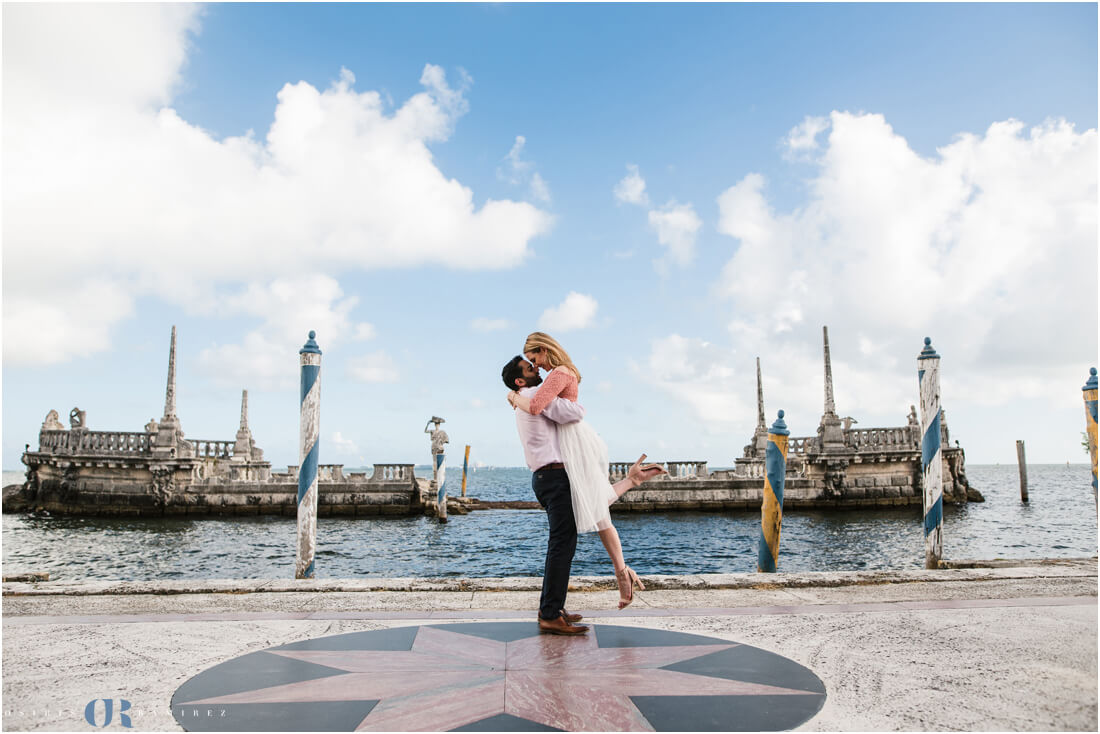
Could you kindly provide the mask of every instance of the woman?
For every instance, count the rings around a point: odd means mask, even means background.
[[[609,506],[631,487],[624,481],[618,490],[609,483],[609,465],[607,445],[584,420],[558,426],[558,437],[564,465],[570,483],[573,508],[578,533],[597,532],[613,564],[620,596],[619,610],[633,602],[633,589],[645,589],[635,572],[625,564],[619,536],[610,519]],[[515,392],[509,394],[509,402],[515,407],[535,415],[540,414],[553,399],[558,397],[576,402],[579,395],[580,373],[559,343],[544,332],[534,332],[528,336],[523,349],[524,356],[536,367],[549,373],[532,399]]]

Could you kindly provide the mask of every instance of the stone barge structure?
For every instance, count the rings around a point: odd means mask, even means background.
[[[835,406],[828,331],[824,326],[824,408],[815,437],[789,437],[783,509],[847,509],[912,505],[923,509],[923,479],[921,467],[920,426],[915,407],[911,406],[906,425],[900,427],[853,429],[854,418],[839,418]],[[628,492],[612,509],[619,511],[722,510],[760,510],[767,436],[759,358],[757,362],[757,425],[753,436],[732,470],[708,471],[707,462],[669,462],[667,475]],[[965,453],[958,443],[951,447],[945,413],[940,411],[943,466],[943,502],[953,504],[984,501],[983,495],[969,485],[965,470]],[[625,476],[630,463],[617,463],[610,466],[613,480]]]
[[[25,451],[26,482],[4,489],[3,512],[46,511],[55,514],[133,516],[297,515],[297,466],[276,474],[256,445],[248,425],[247,392],[242,395],[240,426],[233,441],[186,439],[175,411],[175,327],[171,339],[164,415],[159,423],[151,421],[142,432],[89,431],[84,411],[72,410],[69,429],[62,425],[56,411],[50,411],[40,430],[38,449]],[[834,403],[827,327],[824,331],[824,408],[816,436],[790,437],[783,509],[851,509],[922,505],[919,421],[912,406],[906,426],[854,429],[852,418],[839,418]],[[613,507],[613,511],[758,511],[761,505],[767,432],[759,360],[757,364],[757,424],[753,437],[732,469],[709,471],[705,461],[675,461],[664,464],[670,473],[628,492]],[[413,476],[414,464],[374,464],[373,471],[344,473],[343,465],[319,466],[319,516],[437,515],[436,482]],[[946,417],[941,413],[944,502],[957,504],[984,499],[967,481],[963,448],[950,445]],[[539,507],[535,502],[480,502],[474,498],[448,498],[448,514],[465,514],[468,510]],[[624,477],[630,463],[622,462],[610,466],[612,482]]]
[[[85,412],[75,407],[70,413],[70,425],[67,429],[51,409],[40,429],[38,450],[32,451],[28,445],[22,459],[27,468],[25,484],[4,489],[3,512],[43,511],[55,514],[125,516],[154,516],[297,515],[297,466],[291,466],[286,473],[272,472],[248,425],[247,390],[242,393],[240,425],[234,440],[185,439],[175,406],[175,364],[176,328],[172,328],[164,414],[160,422],[150,421],[141,432],[93,431],[88,428]],[[414,464],[375,464],[373,474],[354,472],[344,475],[343,465],[320,465],[318,511],[321,516],[407,515],[424,513],[429,483],[414,476]]]

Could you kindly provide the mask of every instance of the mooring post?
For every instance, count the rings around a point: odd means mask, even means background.
[[[447,499],[445,483],[446,474],[445,461],[445,453],[434,454],[436,474],[438,485],[437,503],[438,509],[438,519],[440,523],[444,523],[448,521],[447,510]]]
[[[1029,502],[1027,480],[1027,473],[1025,453],[1025,445],[1023,440],[1017,440],[1016,443],[1020,482],[1020,488],[1021,502]]]
[[[450,441],[446,432],[439,427],[446,420],[437,416],[432,416],[425,428],[425,432],[431,436],[431,444],[433,476],[437,491],[437,516],[441,524],[447,522],[447,511],[445,481],[445,452],[444,445]]]
[[[308,340],[300,351],[301,386],[300,395],[300,466],[298,479],[296,579],[314,578],[318,497],[318,469],[321,351],[315,341],[316,331],[309,331]]]
[[[465,454],[464,458],[462,482],[461,489],[461,495],[464,499],[466,495],[467,472],[470,449],[470,445],[465,445]]]
[[[789,434],[784,418],[785,412],[779,409],[777,418],[768,433],[765,455],[765,473],[761,514],[761,532],[758,543],[758,572],[776,572],[777,568],[782,516],[783,492],[785,481],[785,468]]]
[[[1094,505],[1097,501],[1097,425],[1098,403],[1098,391],[1097,368],[1093,367],[1090,370],[1090,377],[1082,389],[1085,406],[1087,437],[1091,461],[1092,479],[1092,489],[1094,496]]]
[[[942,520],[943,516],[942,483],[942,465],[939,376],[940,357],[932,347],[930,338],[925,337],[923,348],[918,357],[918,371],[920,395],[922,440],[921,445],[925,548],[925,567],[931,569],[938,568],[942,553]]]

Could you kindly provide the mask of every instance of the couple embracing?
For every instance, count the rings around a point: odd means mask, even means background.
[[[507,399],[515,410],[517,427],[528,466],[533,471],[532,486],[537,499],[548,515],[549,533],[539,614],[539,631],[552,634],[573,635],[586,633],[589,627],[577,624],[582,616],[565,612],[565,601],[578,533],[597,532],[613,564],[621,609],[632,603],[634,589],[645,590],[639,578],[625,562],[619,537],[610,519],[609,506],[630,489],[666,471],[659,464],[642,465],[645,453],[632,465],[625,479],[610,484],[608,450],[600,436],[583,419],[586,411],[578,401],[581,374],[560,344],[546,333],[535,332],[528,336],[521,356],[516,356],[505,365],[501,375],[509,391]],[[547,372],[545,380],[538,374],[540,370]]]

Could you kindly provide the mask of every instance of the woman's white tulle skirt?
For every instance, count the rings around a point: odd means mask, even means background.
[[[593,532],[611,527],[609,505],[616,500],[617,496],[609,481],[609,458],[606,444],[593,428],[582,420],[558,426],[558,437],[563,460],[570,484],[574,514],[578,533]]]

